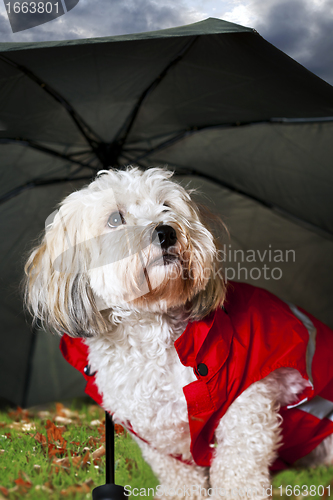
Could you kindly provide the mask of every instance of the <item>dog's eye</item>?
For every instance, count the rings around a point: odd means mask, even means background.
[[[119,226],[123,224],[124,222],[124,220],[120,212],[116,211],[111,214],[108,220],[108,226],[114,228]]]
[[[163,203],[163,207],[165,207],[165,210],[164,208],[163,213],[165,213],[169,211],[170,207],[167,203]]]

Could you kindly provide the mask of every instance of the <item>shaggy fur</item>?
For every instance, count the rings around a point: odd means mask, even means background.
[[[120,422],[129,422],[138,434],[151,445],[136,438],[146,460],[152,467],[165,490],[165,495],[159,498],[178,498],[177,494],[169,496],[170,490],[192,486],[192,498],[201,498],[205,492],[196,488],[213,488],[215,498],[219,498],[218,489],[222,488],[226,498],[241,496],[250,488],[254,490],[253,499],[266,499],[269,485],[269,466],[273,463],[280,441],[280,418],[277,412],[279,406],[294,402],[307,383],[295,369],[281,369],[249,387],[231,406],[215,430],[217,444],[211,468],[187,465],[172,458],[168,454],[178,454],[191,462],[189,429],[187,407],[182,388],[197,378],[192,369],[181,365],[173,344],[184,330],[189,320],[200,319],[223,304],[225,287],[221,274],[213,271],[218,267],[216,242],[205,221],[203,214],[191,198],[191,193],[171,180],[172,173],[163,169],[151,169],[143,172],[135,167],[124,171],[103,171],[88,187],[73,193],[64,200],[48,226],[41,244],[33,251],[26,265],[27,282],[26,301],[35,318],[61,334],[65,331],[71,335],[84,337],[89,349],[89,363],[93,372],[97,370],[96,382],[103,399],[103,406]],[[308,464],[332,461],[331,437],[302,462]],[[174,228],[164,242],[161,227]]]

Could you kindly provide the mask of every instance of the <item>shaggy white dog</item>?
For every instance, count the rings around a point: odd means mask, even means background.
[[[85,188],[68,196],[50,219],[42,242],[32,253],[27,264],[27,302],[35,317],[60,334],[66,332],[73,337],[82,337],[89,350],[89,366],[103,399],[104,408],[113,413],[115,420],[127,424],[140,437],[134,436],[164,489],[163,498],[177,498],[184,495],[184,487],[196,486],[190,490],[192,498],[201,498],[205,493],[197,488],[211,488],[210,495],[215,498],[243,497],[252,487],[252,498],[267,499],[270,484],[269,467],[274,461],[281,441],[279,407],[292,403],[310,384],[297,370],[283,367],[249,386],[231,405],[215,429],[215,443],[210,467],[197,466],[192,459],[188,410],[183,388],[200,377],[198,372],[180,362],[173,343],[181,336],[189,321],[199,321],[223,305],[226,287],[218,267],[216,242],[201,211],[191,198],[191,193],[170,179],[172,172],[156,168],[142,171],[137,168],[129,168],[125,171],[101,171],[95,181]],[[333,449],[330,436],[303,463],[331,463]]]

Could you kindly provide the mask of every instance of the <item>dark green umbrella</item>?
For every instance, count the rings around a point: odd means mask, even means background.
[[[207,203],[222,216],[230,230],[232,240],[224,242],[229,263],[225,263],[228,276],[262,286],[300,305],[332,325],[333,282],[332,278],[333,186],[333,88],[264,40],[255,30],[216,19],[209,19],[189,26],[147,33],[95,39],[53,42],[0,44],[0,74],[1,238],[1,397],[25,406],[82,394],[84,382],[62,359],[58,351],[58,339],[42,332],[32,332],[24,316],[18,286],[23,273],[24,256],[44,226],[44,221],[64,195],[88,181],[99,169],[135,163],[143,167],[166,165],[176,171],[178,180],[199,187]]]

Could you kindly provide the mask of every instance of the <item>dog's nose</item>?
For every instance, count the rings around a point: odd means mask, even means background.
[[[153,233],[153,242],[156,246],[160,244],[163,250],[166,250],[177,242],[177,236],[176,232],[174,228],[168,225],[163,225],[163,224],[156,227]],[[157,238],[156,236],[158,236],[158,240]]]

